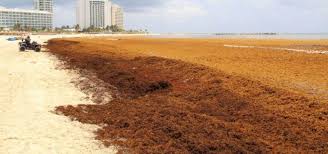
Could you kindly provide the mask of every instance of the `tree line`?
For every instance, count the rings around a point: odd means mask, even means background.
[[[16,31],[20,31],[39,32],[63,32],[67,31],[84,32],[111,32],[118,33],[116,32],[134,33],[148,33],[148,31],[147,29],[143,30],[125,30],[121,28],[117,25],[106,26],[105,28],[99,28],[92,25],[90,27],[82,29],[81,28],[79,24],[73,26],[65,25],[60,27],[56,27],[53,29],[51,29],[44,27],[40,29],[32,28],[34,27],[25,26],[19,23],[18,23],[14,25],[12,29]],[[2,31],[4,29],[0,27],[0,31]]]
[[[19,23],[18,23],[14,24],[14,25],[12,29],[16,31],[50,31],[52,30],[46,27],[42,27],[41,29],[37,29],[33,27],[30,27],[25,25],[25,26]],[[4,28],[0,29],[3,30],[3,29]]]
[[[99,28],[92,25],[90,27],[82,29],[82,32],[102,32],[106,31],[117,32],[124,32],[125,30],[120,28],[119,26],[115,25],[107,26],[104,28]],[[76,30],[80,30],[80,26],[78,25],[76,25],[75,28]]]

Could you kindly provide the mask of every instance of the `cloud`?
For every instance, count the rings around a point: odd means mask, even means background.
[[[113,2],[118,4],[124,7],[124,10],[127,12],[143,12],[148,9],[151,8],[159,8],[169,0],[113,0]]]

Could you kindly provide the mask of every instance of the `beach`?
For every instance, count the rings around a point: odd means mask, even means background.
[[[99,141],[95,140],[95,136],[93,132],[100,128],[95,125],[88,125],[77,122],[73,122],[70,118],[60,115],[54,114],[55,107],[62,105],[92,104],[92,101],[85,98],[88,96],[83,93],[71,83],[74,79],[80,77],[73,71],[58,70],[57,67],[61,62],[54,56],[45,52],[38,53],[33,51],[25,52],[19,52],[18,41],[7,41],[8,36],[0,36],[0,62],[0,76],[1,74],[0,84],[0,153],[13,154],[18,154],[23,153],[27,154],[46,153],[116,153],[115,147],[108,148],[103,146]],[[46,42],[50,38],[59,37],[54,35],[52,36],[32,36],[32,40],[36,40],[40,43]]]

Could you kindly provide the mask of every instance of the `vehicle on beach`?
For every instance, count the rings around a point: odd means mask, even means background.
[[[19,50],[23,52],[23,51],[30,50],[34,50],[36,52],[40,52],[41,50],[41,44],[36,43],[38,42],[33,41],[32,43],[29,43],[26,41],[21,40],[23,41],[19,42]]]

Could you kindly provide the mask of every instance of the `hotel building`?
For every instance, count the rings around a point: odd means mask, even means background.
[[[77,24],[79,24],[80,28],[83,29],[88,28],[92,26],[99,28],[104,28],[111,25],[111,8],[112,4],[110,0],[78,0],[77,11]]]
[[[77,23],[79,25],[81,29],[85,29],[91,27],[89,26],[93,26],[97,28],[105,28],[109,26],[116,24],[120,24],[118,26],[122,27],[123,29],[123,11],[118,5],[112,4],[112,0],[77,0],[77,7],[76,11]]]
[[[118,5],[114,4],[113,6],[112,4],[112,25],[117,25],[120,29],[124,29],[124,22],[123,9]]]
[[[53,24],[53,1],[51,0],[35,0],[34,3],[35,10],[15,9],[10,9],[2,7],[0,7],[0,28],[11,28],[11,29],[16,25],[18,24],[22,27],[26,27],[38,29],[51,29]]]
[[[53,0],[34,0],[34,9],[37,10],[51,12],[53,12]]]

